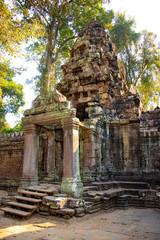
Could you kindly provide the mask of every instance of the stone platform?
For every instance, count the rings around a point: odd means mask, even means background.
[[[96,212],[100,212],[102,210],[107,210],[119,208],[126,209],[130,207],[143,208],[160,208],[160,194],[159,187],[151,188],[149,184],[144,182],[126,182],[111,181],[107,182],[96,182],[92,183],[92,185],[84,187],[84,192],[82,198],[75,198],[70,195],[60,193],[60,185],[44,184],[37,186],[32,186],[22,190],[17,191],[23,196],[18,197],[14,197],[18,202],[29,203],[29,200],[25,200],[25,194],[28,198],[31,197],[31,204],[33,204],[34,197],[36,201],[40,199],[37,205],[37,211],[40,215],[47,216],[51,215],[68,219],[72,218],[73,216],[78,217],[82,217],[88,214],[92,214]],[[10,204],[11,199],[10,198],[4,202],[6,203],[2,202],[6,205]],[[20,209],[21,205],[17,208]]]

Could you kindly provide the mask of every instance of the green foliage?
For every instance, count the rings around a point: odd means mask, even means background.
[[[8,62],[0,62],[0,130],[4,125],[5,127],[5,115],[8,113],[15,113],[18,111],[19,107],[24,105],[23,94],[23,86],[20,84],[16,84],[12,79],[15,75],[15,74],[14,70],[10,68],[10,66]]]
[[[156,43],[156,35],[150,32],[144,31],[138,34],[135,30],[135,20],[131,19],[127,20],[125,14],[118,14],[115,18],[113,25],[109,29],[111,36],[112,40],[115,44],[117,48],[118,55],[125,65],[126,71],[126,78],[128,85],[132,84],[136,86],[143,97],[143,102],[146,109],[149,107],[151,102],[155,102],[158,106],[160,87],[160,76],[159,72],[160,68],[160,49]]]
[[[52,89],[57,81],[57,77],[61,77],[56,71],[57,68],[59,68],[59,62],[64,63],[69,56],[69,52],[75,40],[79,33],[93,17],[96,17],[99,21],[103,22],[105,26],[110,25],[113,18],[113,12],[111,11],[107,12],[103,9],[102,4],[102,0],[75,0],[71,1],[65,0],[60,1],[58,0],[40,0],[36,1],[32,0],[14,0],[15,5],[19,11],[23,20],[29,22],[32,26],[36,23],[39,27],[40,31],[38,31],[36,35],[37,41],[32,46],[34,50],[34,58],[37,54],[37,61],[39,61],[39,66],[40,76],[37,77],[38,81],[36,85],[39,90],[40,88],[41,94],[44,94]]]
[[[37,24],[36,25],[36,20],[32,20],[33,24],[32,25],[26,21],[24,21],[20,18],[19,13],[16,8],[13,7],[12,4],[10,6],[6,4],[4,0],[1,0],[0,3],[0,54],[2,59],[2,54],[6,53],[6,52],[10,53],[11,56],[16,56],[17,53],[20,54],[20,43],[25,42],[25,41],[30,39],[30,37],[35,35],[35,30],[36,28],[39,32],[39,28]]]
[[[135,32],[134,28],[135,22],[135,21],[136,20],[132,19],[127,20],[125,17],[125,14],[121,14],[119,13],[115,18],[113,24],[110,28],[110,32],[113,43],[116,45],[118,53],[119,52],[125,53],[127,48],[131,45],[136,44],[140,37],[140,33]]]
[[[112,41],[116,46],[118,54],[121,60],[125,63],[126,71],[126,77],[128,84],[128,85],[133,84],[134,84],[135,72],[136,65],[137,63],[137,59],[135,55],[134,49],[139,41],[140,37],[141,34],[136,32],[134,29],[135,22],[134,19],[131,19],[127,20],[125,16],[125,14],[118,14],[115,18],[113,25],[109,29]]]
[[[11,63],[11,59],[16,57],[22,55],[20,49],[21,43],[23,43],[27,40],[29,40],[31,35],[35,36],[34,35],[34,30],[31,26],[28,22],[21,19],[19,14],[16,10],[11,4],[7,5],[4,0],[1,0],[0,3],[0,129],[6,125],[5,118],[6,113],[15,113],[18,111],[19,107],[24,105],[23,94],[23,87],[21,84],[17,84],[12,80],[19,71],[19,69],[12,68]],[[36,24],[34,21],[35,24],[32,26],[36,27]]]
[[[158,100],[159,102],[160,92],[160,48],[157,46],[156,41],[156,35],[152,33],[145,30],[145,31],[142,32],[141,40],[138,45],[136,51],[138,55],[137,68],[138,69],[136,78],[135,80],[138,88],[140,92],[143,95],[144,105],[146,109],[150,102],[154,102],[158,105],[159,105]]]
[[[7,123],[6,126],[2,128],[0,132],[1,134],[10,133],[18,132],[23,131],[23,126],[22,122],[17,123],[19,124],[15,124],[17,125],[12,128],[11,128]]]

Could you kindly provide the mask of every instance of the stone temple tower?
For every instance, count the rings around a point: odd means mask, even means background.
[[[70,60],[63,67],[64,79],[58,84],[57,89],[71,101],[73,105],[77,110],[77,117],[82,121],[99,117],[99,116],[103,116],[111,118],[128,119],[135,122],[139,117],[141,108],[140,105],[140,99],[136,91],[133,93],[128,90],[125,79],[125,72],[122,64],[117,59],[116,48],[112,43],[110,38],[106,32],[104,27],[97,21],[93,19],[80,35],[72,48]]]

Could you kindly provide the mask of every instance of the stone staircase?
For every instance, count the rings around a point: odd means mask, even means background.
[[[144,182],[133,182],[115,181],[111,181],[109,182],[95,182],[91,184],[93,185],[87,186],[86,185],[85,190],[83,198],[85,200],[85,204],[84,206],[86,213],[90,213],[89,214],[97,212],[103,210],[108,210],[114,208],[125,208],[129,207],[148,208],[160,208],[160,196],[157,195],[158,191],[155,189],[151,189],[149,184]]]
[[[44,188],[36,186],[34,187],[32,186],[27,188],[21,189],[17,191],[18,195],[13,197],[15,201],[11,201],[7,202],[7,206],[0,209],[7,215],[16,215],[20,216],[24,219],[25,219],[31,216],[35,211],[39,212],[39,206],[42,201],[43,197],[50,195],[53,195],[54,191],[55,193],[55,188],[51,187],[52,188]]]
[[[91,214],[96,212],[113,209],[120,208],[136,207],[141,208],[160,208],[160,188],[151,189],[150,184],[143,182],[107,181],[109,182],[94,182],[87,186],[84,186],[84,192],[82,198],[74,198],[69,195],[65,194],[60,194],[60,186],[51,184],[43,184],[39,186],[29,187],[24,189],[18,190],[18,195],[14,197],[15,201],[9,201],[7,206],[1,209],[7,214],[18,215],[25,219],[26,218],[32,215],[35,211],[42,215],[51,215],[68,219],[74,216],[77,217],[82,217],[87,214]]]

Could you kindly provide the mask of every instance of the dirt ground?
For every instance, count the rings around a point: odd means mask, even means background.
[[[117,240],[137,240],[141,239],[154,240],[160,240],[160,209],[135,209],[131,208],[127,210],[117,210],[110,212],[105,213],[105,212],[93,215],[89,215],[80,219],[70,219],[69,221],[61,219],[57,219],[51,216],[46,217],[36,214],[33,215],[30,219],[26,220],[22,220],[15,218],[9,217],[4,217],[3,213],[4,212],[0,211],[0,239],[7,240],[48,240],[89,240],[106,240],[110,239]]]
[[[125,210],[116,210],[108,212],[103,212],[86,216],[82,218],[73,218],[69,220],[66,220],[62,218],[56,218],[52,216],[43,216],[38,214],[34,214],[27,220],[22,220],[19,218],[5,217],[3,212],[0,209],[0,239],[3,240],[111,240],[139,240],[143,239],[150,240],[160,240],[160,209],[137,209],[132,208]],[[3,197],[8,197],[8,192],[0,190],[0,200]]]

